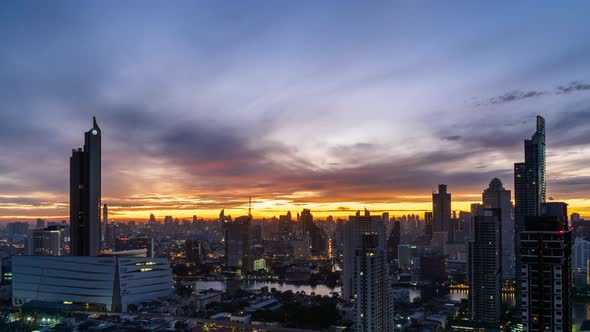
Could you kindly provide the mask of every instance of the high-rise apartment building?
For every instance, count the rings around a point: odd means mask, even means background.
[[[500,254],[501,250],[501,221],[502,213],[500,209],[484,209],[482,216],[475,216],[474,221],[474,238],[469,244],[469,261],[468,259],[469,282],[472,320],[480,322],[496,322],[500,320],[501,310],[501,290],[502,286],[501,279],[501,268],[502,258]]]
[[[98,256],[100,252],[101,242],[101,222],[100,218],[101,198],[101,131],[94,117],[93,122],[93,126],[89,131],[85,133],[85,142],[84,147],[73,151],[70,161],[70,241],[71,255],[76,256]]]
[[[519,239],[521,275],[518,286],[521,290],[520,312],[524,331],[536,332],[547,331],[572,331],[572,278],[571,261],[572,237],[567,218],[567,204],[555,202],[540,204],[540,216],[527,216],[525,220],[524,229],[519,235]]]
[[[489,187],[485,189],[482,195],[482,201],[485,209],[500,209],[500,219],[501,237],[502,239],[500,252],[502,257],[502,280],[514,280],[515,273],[514,258],[514,225],[512,213],[511,191],[505,189],[502,182],[497,178],[495,178],[490,181]]]
[[[350,299],[354,297],[354,282],[353,284],[355,250],[360,247],[362,235],[368,233],[374,233],[379,235],[380,239],[378,242],[380,249],[385,250],[386,241],[385,238],[386,234],[385,225],[382,220],[381,216],[371,216],[369,211],[365,210],[364,216],[357,212],[355,216],[349,216],[349,220],[344,225],[343,267],[342,282],[343,299]]]
[[[393,331],[393,305],[392,290],[388,279],[387,256],[382,244],[378,243],[385,237],[376,233],[361,233],[358,246],[354,252],[354,261],[353,286],[355,297],[355,331],[360,332],[370,332]]]

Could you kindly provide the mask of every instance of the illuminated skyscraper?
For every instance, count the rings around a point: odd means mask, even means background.
[[[95,118],[93,118],[93,126],[89,131],[85,133],[85,143],[83,149],[74,149],[70,161],[70,241],[71,255],[76,256],[98,256],[100,252],[101,236],[101,210],[101,131],[97,123]]]
[[[543,117],[537,115],[536,122],[536,131],[530,140],[528,139],[524,141],[525,149],[525,161],[514,165],[515,206],[515,235],[517,238],[523,230],[526,217],[533,216],[539,216],[541,203],[544,203],[546,199],[546,190],[545,151],[545,121]],[[515,275],[517,281],[521,275],[520,265],[520,241],[515,241],[515,254],[516,258]],[[518,303],[521,299],[519,286],[516,289],[516,297]]]

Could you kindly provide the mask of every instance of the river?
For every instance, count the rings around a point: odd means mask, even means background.
[[[226,281],[196,281],[196,291],[202,290],[213,289],[223,291],[234,288],[249,289],[260,289],[267,286],[269,290],[274,288],[278,291],[284,292],[289,290],[295,292],[304,292],[309,295],[313,294],[325,296],[330,296],[335,292],[341,294],[341,286],[331,287],[324,285],[302,285],[287,283],[262,281],[236,280],[230,280]],[[439,291],[435,289],[427,290],[409,287],[411,301],[418,297],[440,296],[451,301],[460,301],[468,297],[468,290],[452,290],[445,294],[437,294]],[[583,320],[590,319],[590,303],[575,303],[573,310],[573,320],[576,327],[579,327]],[[503,302],[514,305],[514,294],[503,294]]]

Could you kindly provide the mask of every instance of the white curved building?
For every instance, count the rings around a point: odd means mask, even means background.
[[[160,298],[171,296],[174,290],[172,273],[168,260],[164,258],[110,257],[105,256],[101,257],[63,256],[59,257],[37,256],[15,256],[12,261],[13,277],[12,291],[13,305],[18,306],[30,301],[50,302],[82,306],[89,310],[126,312],[129,304],[135,304]]]

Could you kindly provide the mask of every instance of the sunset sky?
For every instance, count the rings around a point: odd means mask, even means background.
[[[534,133],[536,113],[546,117],[548,197],[570,203],[570,210],[590,218],[590,51],[589,24],[590,1],[573,1],[567,5],[534,1],[485,3],[470,1],[441,2],[383,1],[4,1],[0,10],[0,220],[63,219],[69,214],[69,158],[72,148],[83,146],[83,133],[90,129],[95,114],[102,131],[102,201],[111,205],[110,217],[122,220],[147,220],[151,211],[161,220],[165,215],[215,217],[223,207],[233,217],[246,213],[248,196],[252,196],[255,217],[268,217],[309,208],[317,217],[348,215],[363,207],[396,215],[430,210],[432,189],[445,182],[453,196],[453,209],[468,209],[494,176],[501,179],[507,189],[513,189],[513,163],[524,160],[523,141]]]

